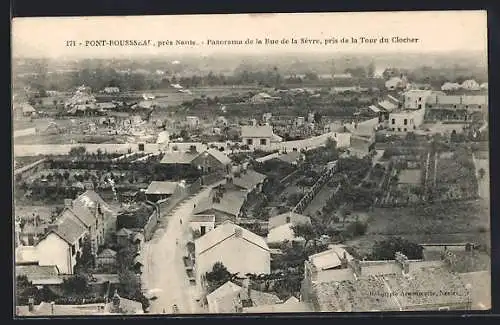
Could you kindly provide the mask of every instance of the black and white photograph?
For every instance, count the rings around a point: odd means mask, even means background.
[[[12,23],[12,108],[13,194],[12,227],[15,318],[32,318],[125,315],[278,314],[338,312],[483,311],[491,310],[491,270],[487,18],[486,11],[441,11],[232,14],[13,18]]]

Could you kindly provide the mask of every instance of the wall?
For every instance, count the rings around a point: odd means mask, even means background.
[[[60,273],[65,274],[73,274],[72,266],[76,263],[76,259],[72,257],[72,261],[69,260],[70,246],[63,240],[58,236],[52,233],[43,240],[38,243],[37,248],[37,252],[40,266],[52,265],[56,265],[58,268]]]
[[[158,214],[156,210],[150,215],[150,216],[147,223],[146,224],[143,229],[144,233],[144,237],[146,241],[150,240],[151,239],[153,235],[155,230],[158,223]],[[161,209],[160,212],[161,214]]]
[[[76,144],[51,144],[29,145],[14,145],[14,156],[25,156],[48,155],[63,155],[68,154],[72,147],[77,147],[84,146],[88,152],[97,153],[97,149],[110,153],[120,153],[127,154],[129,149],[133,151],[138,151],[138,143],[118,144],[91,144],[80,143]],[[157,152],[160,148],[158,144],[149,144],[145,144],[144,152],[149,153]]]
[[[427,99],[431,94],[431,91],[410,91],[405,94],[404,103],[404,108],[409,109],[414,109],[425,108],[426,103]]]
[[[29,128],[25,129],[19,130],[14,130],[13,133],[13,137],[15,138],[24,136],[35,135],[37,132],[36,128]]]
[[[405,132],[412,131],[422,125],[424,118],[425,111],[423,108],[419,110],[396,113],[391,113],[389,117],[388,123],[388,127],[396,132]],[[405,126],[404,122],[405,118],[407,120],[407,124]]]
[[[247,273],[261,274],[260,273],[270,274],[270,255],[269,251],[259,247],[241,238],[236,238],[233,236],[200,255],[196,257],[196,275],[197,283],[200,283],[201,276],[210,271],[215,263],[219,261],[223,263],[227,268],[229,272],[234,273],[239,272],[243,275]]]
[[[209,221],[207,222],[190,222],[190,228],[194,231],[201,231],[201,227],[204,226],[206,227],[206,232],[208,232],[214,229],[214,222],[209,222]]]

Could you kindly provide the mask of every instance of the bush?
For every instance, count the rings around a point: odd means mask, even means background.
[[[400,252],[405,255],[410,259],[423,259],[423,247],[417,244],[408,241],[400,237],[394,237],[389,239],[381,241],[376,242],[372,250],[371,259],[376,260],[390,260],[394,258],[396,252]]]
[[[346,230],[349,235],[354,237],[357,236],[361,236],[365,234],[367,229],[367,224],[359,221],[357,221],[348,225]]]

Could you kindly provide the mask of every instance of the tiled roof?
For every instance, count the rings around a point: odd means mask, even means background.
[[[190,218],[190,222],[215,222],[215,216],[213,215],[195,215]]]
[[[355,280],[344,280],[316,283],[313,286],[318,306],[321,311],[342,311],[346,312],[365,311],[401,310],[410,309],[414,310],[425,309],[427,305],[448,305],[461,304],[467,302],[468,297],[464,281],[456,274],[450,272],[447,268],[440,266],[421,265],[414,268],[410,267],[410,272],[403,276],[402,269],[393,262],[383,264],[381,260],[379,264],[366,267],[367,263],[363,263],[361,277]],[[390,268],[376,268],[384,265],[394,267]]]
[[[262,125],[264,126],[242,126],[241,131],[243,139],[244,138],[268,138],[273,136],[273,130],[271,126],[267,125]]]
[[[39,279],[51,278],[56,277],[59,273],[57,266],[51,266],[29,265],[16,265],[15,270],[15,276],[27,276],[28,281],[31,281]]]
[[[250,298],[252,301],[253,305],[257,306],[268,305],[276,304],[281,302],[281,299],[274,294],[259,291],[251,289],[250,292]]]
[[[397,105],[387,100],[383,100],[383,101],[377,104],[386,110],[390,112],[396,108],[397,108]]]
[[[369,277],[351,281],[351,280],[339,282],[325,282],[312,285],[316,295],[319,311],[340,312],[362,312],[388,310],[399,310],[398,306],[392,298],[386,295],[386,287],[384,282],[374,277]]]
[[[153,181],[148,187],[145,193],[148,194],[165,194],[170,195],[174,193],[177,188],[178,184],[177,182],[165,181]]]
[[[164,154],[164,156],[161,161],[162,164],[189,164],[199,155],[197,154],[181,152],[169,152]]]
[[[102,212],[107,215],[110,215],[115,213],[105,201],[96,193],[92,190],[87,190],[82,194],[72,201],[71,207],[66,207],[62,214],[67,216],[71,214],[74,218],[75,217],[80,220],[87,227],[91,226],[95,224],[96,216],[96,209],[99,204]]]
[[[284,224],[288,223],[287,221],[287,217],[289,217],[291,223],[311,223],[311,221],[309,217],[299,214],[290,211],[279,215],[274,216],[270,218],[269,219],[269,229],[271,229]]]
[[[64,240],[70,244],[73,244],[87,232],[87,230],[81,223],[77,221],[72,217],[66,214],[62,214],[56,221],[57,229],[52,230],[48,232],[46,236],[50,233],[53,232],[59,236]]]
[[[432,267],[430,268],[424,268],[419,270],[411,271],[408,277],[405,277],[400,274],[387,275],[383,277],[393,292],[398,291],[402,291],[410,293],[433,293],[433,295],[399,295],[397,299],[403,308],[428,304],[450,304],[467,302],[467,295],[465,285],[459,276],[450,272],[446,269],[441,267],[437,268]],[[439,294],[442,292],[454,293],[450,295]]]
[[[231,160],[227,155],[220,151],[215,149],[208,149],[206,152],[211,155],[221,163],[225,165],[227,165],[231,163]]]
[[[234,176],[233,179],[233,184],[239,187],[243,188],[247,190],[253,190],[256,186],[264,181],[267,177],[267,176],[250,169],[245,170],[247,171],[240,172],[240,173],[238,177]]]
[[[241,238],[265,250],[269,250],[265,240],[261,237],[231,222],[226,221],[221,225],[217,227],[213,230],[207,233],[195,241],[195,250],[197,256],[212,248],[216,246],[225,240],[231,237],[235,236],[235,230],[241,231]]]
[[[246,199],[245,193],[238,191],[229,191],[225,192],[219,202],[213,202],[213,197],[215,194],[215,190],[212,191],[209,197],[203,199],[199,202],[194,210],[194,214],[202,214],[206,211],[212,209],[220,211],[234,216],[238,216],[243,205]]]

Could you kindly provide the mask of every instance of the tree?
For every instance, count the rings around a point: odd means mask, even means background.
[[[484,168],[480,168],[478,171],[479,177],[481,179],[483,179],[485,175],[485,170]]]
[[[121,292],[122,292],[124,296],[132,298],[132,297],[136,297],[140,294],[141,290],[140,282],[137,275],[131,270],[125,269],[121,269],[118,273],[119,280],[121,288]]]
[[[94,255],[92,254],[91,241],[90,237],[87,233],[83,239],[82,250],[81,254],[78,254],[76,258],[76,268],[78,273],[88,273],[89,270],[94,267]]]
[[[320,113],[316,112],[315,114],[314,112],[314,122],[318,124],[321,122],[322,116]]]
[[[205,273],[205,278],[208,283],[210,290],[208,291],[212,291],[219,287],[228,281],[231,281],[236,275],[229,272],[222,262],[217,262],[212,266],[212,271]]]
[[[381,241],[377,241],[372,249],[371,259],[376,260],[390,260],[394,258],[396,252],[400,252],[405,255],[410,259],[423,259],[423,247],[417,244],[411,242],[400,237],[394,237]]]
[[[86,148],[83,146],[77,146],[79,147],[74,147],[70,149],[69,154],[69,155],[76,156],[80,156],[85,154],[86,152]]]
[[[351,223],[348,225],[346,230],[347,230],[348,235],[355,237],[356,236],[361,236],[365,234],[367,229],[367,224],[360,221],[355,221],[357,222]]]
[[[87,277],[83,275],[79,274],[70,277],[63,280],[63,282],[62,287],[65,293],[69,295],[74,294],[78,294],[80,295],[88,293],[89,289]]]
[[[305,241],[304,246],[304,254],[306,251],[306,249],[309,242],[313,241],[313,243],[316,247],[316,240],[315,240],[318,236],[318,234],[315,228],[312,224],[308,223],[299,223],[292,225],[292,229],[296,237],[300,237],[304,238]]]
[[[38,290],[28,279],[26,275],[19,275],[16,279],[16,289],[15,293],[16,297],[16,305],[27,305],[28,303],[28,299],[31,298],[36,298],[38,295]]]

